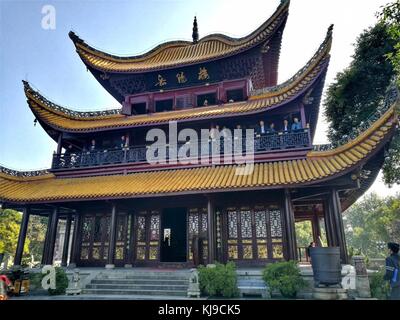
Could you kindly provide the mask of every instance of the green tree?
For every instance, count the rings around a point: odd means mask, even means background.
[[[394,50],[388,53],[387,57],[391,63],[396,73],[397,82],[400,87],[400,0],[397,0],[384,7],[382,11],[379,15],[381,22],[388,26],[388,32],[392,39],[395,39]],[[400,139],[398,136],[392,143],[386,160],[383,169],[386,183],[388,184],[399,183],[400,179]]]
[[[387,254],[386,243],[390,241],[400,241],[400,195],[394,197],[380,198],[374,193],[366,196],[361,202],[355,204],[346,211],[344,216],[344,220],[347,245],[353,248],[357,251],[361,251],[361,254],[371,257],[385,257]]]
[[[398,38],[394,39],[390,31],[387,23],[379,22],[373,27],[366,30],[359,36],[355,45],[355,52],[350,66],[342,72],[338,73],[334,82],[328,87],[325,102],[325,115],[329,123],[328,136],[332,143],[338,142],[343,136],[348,135],[364,121],[368,119],[384,101],[387,89],[395,75],[395,70],[388,56],[395,53],[395,46],[398,45]],[[384,172],[385,183],[391,184],[400,182],[400,138],[397,136],[391,145],[391,149],[385,158]]]
[[[48,218],[36,215],[30,215],[27,233],[27,239],[29,239],[29,253],[26,254],[23,259],[23,264],[27,264],[33,262],[40,262],[42,257],[43,249],[47,226],[47,222]]]
[[[381,22],[385,23],[388,27],[389,33],[393,39],[398,39],[394,46],[394,52],[389,52],[388,57],[393,65],[396,71],[398,80],[400,85],[400,24],[400,0],[397,0],[385,6],[382,11],[379,15]]]
[[[306,220],[306,221],[295,222],[295,227],[297,246],[300,247],[308,247],[309,245],[313,240],[312,225],[310,220]]]
[[[8,209],[3,209],[5,210],[0,210],[0,253],[4,253],[10,256],[14,256],[15,254],[22,217],[22,214],[16,211]],[[24,253],[29,253],[29,240],[25,240]]]

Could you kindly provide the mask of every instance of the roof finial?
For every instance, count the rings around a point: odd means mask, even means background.
[[[193,31],[192,35],[193,43],[195,44],[197,43],[199,39],[199,35],[198,30],[197,19],[195,15],[193,25]]]

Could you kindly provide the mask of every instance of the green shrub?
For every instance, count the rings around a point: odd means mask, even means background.
[[[387,299],[390,289],[388,281],[384,280],[385,269],[382,269],[377,272],[375,272],[371,275],[369,276],[370,284],[371,296],[378,299],[383,300]]]
[[[271,291],[274,290],[279,290],[283,297],[291,298],[295,298],[299,290],[306,287],[307,283],[302,277],[296,261],[286,261],[282,262],[278,262],[267,265],[263,271],[263,278],[266,283],[269,287]]]
[[[56,273],[56,289],[52,289],[50,287],[48,290],[49,295],[62,295],[66,293],[66,289],[68,286],[69,282],[66,273],[62,267],[55,267]],[[42,274],[40,279],[44,279],[42,278],[47,274]]]
[[[226,298],[234,297],[238,295],[237,280],[236,267],[233,262],[228,262],[226,265],[218,263],[213,267],[207,267],[201,266],[198,268],[199,274],[199,278],[200,288],[203,294],[211,296],[222,296]]]
[[[30,284],[30,288],[31,290],[40,289],[42,288],[41,283],[43,276],[41,273],[35,273],[31,272],[29,275]]]

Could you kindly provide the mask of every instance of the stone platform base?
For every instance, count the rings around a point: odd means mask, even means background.
[[[325,287],[326,288],[314,288],[313,291],[313,298],[319,300],[344,300],[348,299],[347,291],[346,289]]]

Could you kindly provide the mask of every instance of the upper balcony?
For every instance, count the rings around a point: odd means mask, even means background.
[[[267,133],[262,134],[257,133],[249,139],[244,136],[224,136],[222,130],[219,138],[214,139],[210,138],[204,144],[196,141],[181,142],[176,145],[178,154],[184,153],[185,160],[201,160],[202,164],[206,158],[210,159],[210,163],[213,156],[217,153],[223,159],[228,151],[234,156],[239,154],[243,156],[253,152],[255,161],[261,159],[282,157],[282,153],[286,153],[283,157],[287,157],[288,152],[293,153],[310,150],[311,148],[311,141],[310,130],[306,128],[292,131]],[[87,168],[103,167],[111,165],[124,165],[128,164],[133,165],[151,165],[147,158],[149,147],[150,149],[150,145],[130,146],[118,146],[114,148],[104,149],[98,149],[94,147],[89,150],[75,152],[69,151],[53,155],[52,171],[60,171]],[[172,144],[165,144],[166,156],[165,160],[169,161],[169,150]],[[158,157],[157,150],[153,156]]]

